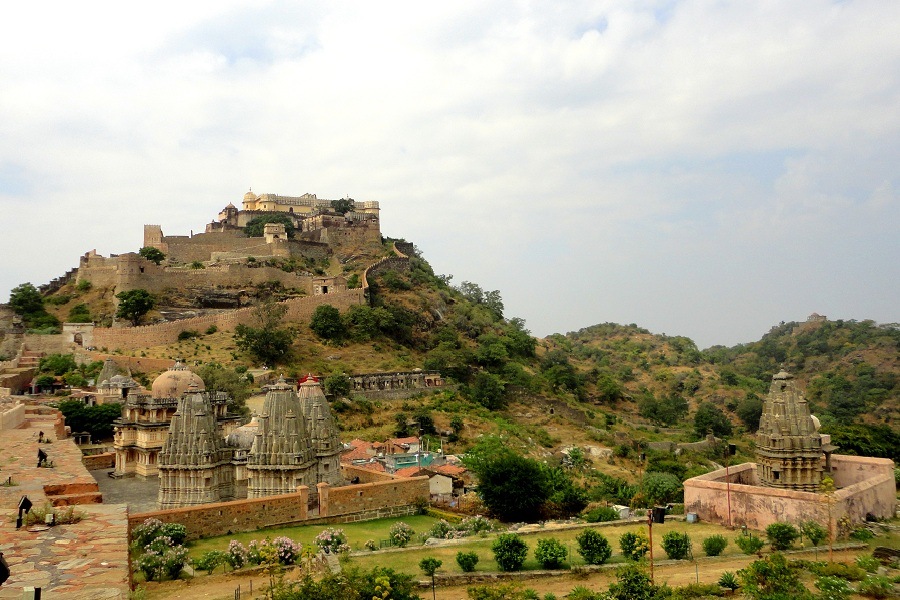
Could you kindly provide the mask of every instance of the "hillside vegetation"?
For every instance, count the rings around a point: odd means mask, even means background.
[[[287,376],[322,375],[335,398],[334,408],[347,435],[375,439],[422,429],[426,433],[453,432],[443,438],[450,451],[464,451],[484,433],[504,435],[509,445],[546,460],[571,446],[613,448],[616,456],[595,462],[607,473],[622,475],[642,469],[636,461],[649,441],[690,441],[711,433],[738,441],[741,450],[747,452],[772,375],[783,367],[796,376],[824,427],[846,451],[893,456],[899,446],[893,426],[899,411],[900,326],[869,321],[830,321],[811,323],[781,323],[755,343],[701,350],[687,337],[654,334],[636,325],[600,324],[542,339],[532,337],[523,320],[505,314],[501,293],[467,281],[454,285],[451,277],[438,275],[421,256],[412,257],[409,270],[386,270],[370,280],[371,305],[354,307],[342,315],[319,311],[311,323],[275,323],[288,345],[274,367]],[[262,363],[232,332],[206,331],[186,336],[175,345],[147,348],[134,355],[184,359],[190,363],[230,374],[230,385],[249,388],[238,392],[245,397],[254,383],[246,375]],[[415,369],[438,369],[453,386],[406,401],[371,401],[348,394],[340,381],[344,374]],[[43,298],[43,306],[62,320],[76,303],[85,314],[109,313],[109,295],[69,286]],[[327,272],[359,277],[365,265],[391,253],[391,240],[386,240],[380,251],[333,257]],[[715,457],[694,457],[687,469],[711,466]],[[274,286],[268,297],[281,298]],[[257,290],[260,301],[266,298],[265,290]],[[868,424],[865,430],[849,422]]]

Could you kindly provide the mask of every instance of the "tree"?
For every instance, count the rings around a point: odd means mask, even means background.
[[[584,529],[577,535],[576,539],[578,546],[578,552],[583,558],[587,564],[592,564],[597,565],[605,563],[612,556],[612,549],[610,544],[606,537],[601,533],[593,529]]]
[[[783,600],[809,598],[797,572],[792,569],[783,555],[779,553],[775,553],[762,560],[756,560],[738,573],[745,593],[752,598],[760,600]]]
[[[333,200],[331,202],[331,206],[334,211],[340,214],[345,214],[354,210],[355,208],[355,201],[351,198],[343,198],[345,199]]]
[[[158,265],[165,259],[166,255],[162,251],[157,248],[149,246],[141,247],[138,254],[148,260]]]
[[[777,551],[781,551],[790,549],[795,541],[801,536],[796,527],[788,523],[776,522],[766,527],[766,534],[773,550]]]
[[[634,561],[640,560],[646,555],[649,550],[649,539],[646,533],[640,530],[624,532],[620,537],[619,542],[622,555],[629,560]]]
[[[351,383],[350,379],[347,375],[342,373],[338,374],[337,373],[329,376],[324,379],[323,384],[326,393],[331,394],[337,397],[345,397],[349,395],[351,387]]]
[[[289,357],[292,340],[291,332],[280,327],[282,321],[287,311],[287,307],[269,298],[260,303],[254,310],[254,318],[258,327],[252,327],[241,324],[235,328],[234,338],[238,348],[251,354],[258,360],[268,367],[273,367]]]
[[[505,387],[501,379],[496,375],[483,371],[479,371],[476,375],[470,390],[470,399],[490,410],[497,410],[502,408],[505,404],[505,400],[504,395]]]
[[[127,319],[135,326],[139,325],[143,317],[154,308],[156,301],[154,297],[147,291],[142,289],[135,289],[117,293],[116,297],[119,301],[115,317]]]
[[[431,578],[432,582],[433,598],[436,598],[435,583],[435,573],[442,565],[442,561],[432,557],[426,557],[421,560],[419,564],[420,569],[428,576]]]
[[[744,399],[739,402],[736,411],[737,416],[742,422],[748,431],[754,432],[758,429],[763,410],[763,402],[755,393],[749,392]]]
[[[478,493],[487,508],[501,520],[509,522],[524,521],[535,522],[540,516],[539,510],[549,497],[551,491],[543,465],[534,460],[517,454],[506,446],[497,438],[487,438],[469,452],[466,459],[466,465],[477,475],[479,482]]]
[[[73,323],[90,323],[92,320],[89,309],[86,304],[81,303],[71,307],[68,317],[68,322]]]
[[[456,561],[463,572],[473,572],[479,560],[478,554],[473,551],[469,552],[459,551],[456,556]]]
[[[10,296],[9,305],[15,313],[23,317],[37,313],[44,312],[43,298],[35,287],[30,283],[24,283],[12,289]]]
[[[496,561],[501,571],[519,571],[526,560],[528,549],[527,543],[517,534],[513,533],[502,533],[496,538],[491,547]]]
[[[644,475],[641,485],[641,491],[649,504],[663,504],[678,501],[683,493],[683,485],[681,479],[672,473],[654,472],[647,472]]]
[[[719,556],[728,544],[728,540],[724,536],[717,534],[704,538],[702,545],[706,556]]]
[[[246,399],[251,395],[251,381],[247,379],[246,371],[240,374],[236,370],[225,368],[220,363],[204,363],[194,371],[204,382],[206,390],[212,392],[225,392],[230,398],[227,408],[231,413],[247,415]]]
[[[255,217],[250,220],[244,228],[244,232],[247,237],[263,237],[265,225],[269,223],[277,223],[284,224],[287,238],[293,238],[295,230],[292,218],[283,214],[271,214]]]
[[[15,313],[21,316],[26,326],[30,329],[42,329],[50,327],[57,328],[60,320],[45,311],[42,295],[31,283],[25,283],[16,287],[11,291],[9,305]]]
[[[322,339],[331,340],[338,340],[344,337],[346,331],[338,309],[328,304],[324,304],[319,306],[315,309],[310,322],[310,329]]]
[[[702,402],[698,408],[694,420],[694,426],[696,435],[701,438],[710,433],[717,437],[724,438],[730,436],[732,432],[732,425],[728,418],[721,409],[709,402]]]

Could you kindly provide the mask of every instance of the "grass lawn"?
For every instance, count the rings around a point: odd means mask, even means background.
[[[415,532],[413,543],[418,543],[417,535],[427,533],[438,519],[423,515],[410,516],[344,524],[295,526],[268,529],[252,532],[213,537],[195,541],[189,544],[190,557],[195,558],[210,550],[227,551],[230,540],[237,540],[246,546],[254,539],[259,540],[284,536],[301,543],[306,547],[313,545],[315,536],[325,529],[331,527],[343,529],[348,538],[348,542],[352,550],[362,550],[367,540],[372,539],[377,542],[388,539],[389,530],[394,523],[402,521],[411,526]]]
[[[465,544],[437,547],[418,547],[412,551],[365,554],[351,558],[352,563],[365,569],[388,564],[397,571],[415,575],[422,575],[418,564],[426,555],[443,561],[441,571],[451,573],[462,573],[455,559],[457,552],[474,552],[480,557],[475,571],[499,571],[491,550],[494,535],[486,538],[473,537]],[[733,540],[740,534],[739,530],[732,531],[720,526],[700,523],[690,524],[677,521],[670,521],[663,524],[656,524],[653,528],[653,552],[655,561],[667,559],[661,544],[663,535],[670,531],[687,532],[691,538],[694,556],[703,557],[702,543],[705,538],[715,534],[723,535],[729,542],[721,556],[743,555]],[[521,534],[530,549],[523,570],[540,569],[533,553],[539,538],[555,538],[568,548],[569,554],[566,566],[580,566],[585,564],[578,552],[576,537],[583,529],[573,529],[559,530],[548,529],[540,531]],[[624,532],[641,530],[647,532],[646,525],[630,523],[596,527],[609,541],[614,553],[607,564],[624,563],[624,559],[619,549],[619,538]],[[824,549],[827,554],[827,545]]]

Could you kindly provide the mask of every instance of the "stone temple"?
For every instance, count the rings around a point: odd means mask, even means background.
[[[300,394],[282,378],[268,388],[261,413],[249,423],[223,436],[210,395],[202,393],[196,384],[180,397],[158,460],[160,479],[158,504],[161,509],[246,498],[257,498],[296,492],[299,486],[310,488],[310,501],[316,501],[315,491],[320,483],[338,486],[346,484],[341,474],[339,459],[341,448],[337,428],[318,380],[310,375],[300,383]]]
[[[844,517],[854,524],[869,518],[889,518],[894,515],[896,500],[893,460],[832,454],[836,448],[830,444],[830,436],[818,432],[818,421],[810,412],[809,406],[791,374],[782,371],[774,376],[764,405],[756,440],[757,462],[731,466],[684,481],[686,512],[696,514],[702,520],[732,526],[737,525],[760,530],[775,522],[799,523],[808,519],[826,523],[830,515],[830,529]],[[820,492],[824,476],[832,477],[836,490],[830,497]]]
[[[808,403],[789,373],[782,371],[774,376],[764,406],[756,438],[757,460],[756,466],[760,486],[817,492],[822,482],[823,473],[830,464],[830,455],[834,447],[827,443],[823,444],[823,436],[818,433],[818,420],[811,415]]]

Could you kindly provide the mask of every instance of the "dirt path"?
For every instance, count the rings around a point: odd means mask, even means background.
[[[263,598],[262,586],[268,585],[268,577],[263,573],[234,575],[229,573],[171,582],[144,584],[148,600],[163,600],[185,598],[196,600],[234,600],[236,590],[240,585],[242,600]],[[665,583],[672,587],[681,586],[696,582],[699,576],[700,583],[715,583],[724,571],[736,572],[751,562],[755,557],[739,555],[714,558],[703,558],[695,562],[680,562],[676,564],[656,565],[654,572],[656,584]],[[584,586],[596,591],[607,589],[610,583],[615,582],[615,569],[609,569],[582,577],[572,575],[523,581],[522,586],[534,589],[541,595],[551,592],[562,598],[576,586]],[[468,600],[467,585],[448,587],[438,587],[436,596],[438,600]],[[859,549],[834,552],[834,560],[838,562],[851,561],[860,553]],[[807,551],[802,553],[790,553],[792,558],[814,559],[814,551]],[[286,579],[291,580],[296,579],[300,571],[294,570],[287,574]],[[426,600],[431,598],[430,588],[419,592]],[[827,560],[827,550],[818,552],[819,560]],[[253,595],[249,592],[252,583]]]

